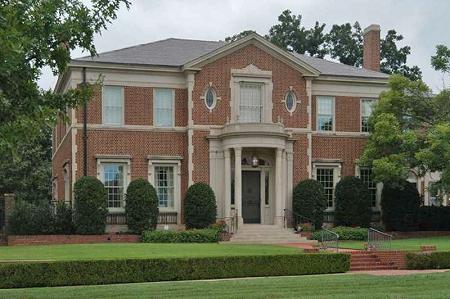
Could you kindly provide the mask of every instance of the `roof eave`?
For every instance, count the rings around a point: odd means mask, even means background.
[[[105,69],[126,70],[149,71],[176,72],[177,73],[182,72],[182,71],[180,66],[166,65],[141,64],[120,63],[110,62],[87,61],[73,60],[69,63],[69,67],[74,67],[81,68],[85,67],[88,68]]]
[[[339,82],[360,83],[365,83],[376,84],[387,85],[389,80],[389,78],[375,77],[355,76],[337,75],[321,75],[314,80],[318,81]]]

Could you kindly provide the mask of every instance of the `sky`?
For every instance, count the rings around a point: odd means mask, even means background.
[[[434,71],[430,64],[430,57],[435,54],[435,46],[440,43],[450,47],[450,20],[449,16],[450,0],[300,0],[176,0],[131,0],[132,4],[129,11],[123,6],[118,13],[118,17],[109,27],[94,39],[98,53],[172,37],[179,38],[210,40],[223,40],[227,37],[245,30],[254,30],[262,35],[267,34],[270,27],[277,23],[277,18],[283,10],[288,9],[294,13],[302,15],[302,24],[307,28],[312,27],[316,21],[327,24],[326,31],[334,24],[353,23],[358,20],[363,28],[375,23],[381,25],[381,35],[384,36],[389,29],[394,29],[405,37],[399,45],[410,45],[412,54],[408,56],[407,65],[418,65],[423,73],[423,79],[435,92],[443,88],[443,78],[447,86],[450,78],[444,78],[441,73]],[[49,89],[55,87],[56,79],[49,69],[44,69],[39,83],[42,88]],[[72,54],[73,58],[88,55],[76,49]]]

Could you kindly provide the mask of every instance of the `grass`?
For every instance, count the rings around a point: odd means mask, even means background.
[[[160,244],[138,243],[127,243],[119,244],[93,244],[59,245],[21,246],[0,247],[0,261],[6,261],[44,260],[48,261],[59,260],[88,260],[111,259],[134,258],[151,258],[174,257],[197,257],[251,255],[295,254],[300,252],[301,250],[297,248],[265,245],[236,245],[214,244]]]
[[[450,293],[450,272],[440,273],[400,276],[341,275],[317,275],[311,276],[254,278],[211,281],[198,281],[146,283],[68,287],[18,289],[0,290],[0,298],[448,298]]]
[[[392,241],[392,249],[410,251],[419,251],[421,245],[436,245],[438,251],[450,251],[450,237],[437,237],[421,238],[401,239]],[[363,249],[365,241],[340,241],[340,247],[352,249]]]

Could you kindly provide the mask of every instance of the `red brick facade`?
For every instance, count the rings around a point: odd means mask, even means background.
[[[272,71],[271,79],[273,84],[272,99],[273,106],[272,115],[272,122],[281,122],[285,128],[292,129],[293,151],[293,185],[311,176],[307,169],[311,169],[310,161],[329,159],[340,162],[342,166],[342,176],[355,175],[355,162],[361,154],[366,140],[361,134],[347,134],[360,132],[360,97],[335,96],[335,130],[348,135],[316,134],[316,96],[312,96],[312,101],[310,105],[306,89],[306,80],[299,71],[255,45],[248,45],[209,63],[196,72],[192,96],[193,109],[192,114],[194,127],[188,127],[188,103],[189,96],[187,88],[175,88],[175,128],[153,128],[153,87],[124,85],[124,125],[119,127],[102,126],[102,97],[100,88],[96,89],[88,105],[88,176],[97,176],[97,159],[99,155],[118,156],[129,156],[131,179],[149,177],[148,156],[152,155],[181,157],[181,197],[183,199],[188,186],[189,174],[189,146],[188,129],[192,129],[192,182],[210,182],[210,143],[208,139],[210,129],[226,124],[231,115],[230,101],[231,93],[230,83],[232,69],[242,69],[251,64],[264,71]],[[72,144],[71,133],[60,143],[66,127],[58,123],[55,132],[54,146],[58,149],[53,158],[53,173],[58,185],[58,199],[64,198],[63,166],[66,162],[72,176],[72,166],[76,167],[75,176],[79,179],[83,174],[83,152],[82,127],[83,113],[82,109],[77,109],[76,114],[77,123],[73,123],[72,127],[76,128],[75,144]],[[214,109],[210,112],[204,103],[203,97],[206,89],[211,84],[220,99]],[[291,88],[294,92],[298,102],[296,110],[291,114],[287,110],[283,101],[286,94]],[[307,132],[309,117],[307,107],[311,106],[312,132]],[[72,151],[76,151],[76,160],[72,161]],[[312,145],[310,157],[307,149]]]

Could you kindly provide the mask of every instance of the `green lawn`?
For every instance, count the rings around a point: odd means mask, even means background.
[[[449,298],[450,290],[450,272],[404,276],[337,275],[316,275],[312,276],[253,278],[229,280],[146,283],[88,286],[43,288],[18,289],[0,290],[0,298]]]
[[[450,237],[431,237],[429,238],[417,238],[393,240],[392,243],[392,249],[412,251],[416,251],[420,250],[420,245],[436,245],[438,251],[450,251]],[[365,241],[341,241],[339,246],[343,248],[358,249],[363,249]]]
[[[50,245],[30,246],[20,246],[0,247],[0,261],[21,260],[82,260],[105,259],[142,258],[183,257],[235,256],[240,255],[256,255],[293,254],[302,251],[298,248],[264,245],[236,245],[214,244],[160,244],[138,243],[127,243],[119,244],[115,244]]]

